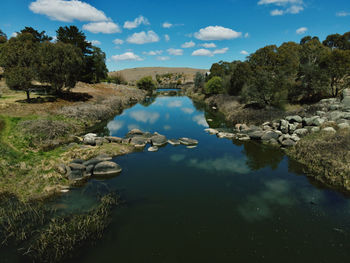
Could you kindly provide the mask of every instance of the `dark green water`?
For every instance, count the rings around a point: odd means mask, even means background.
[[[101,240],[95,247],[84,250],[73,262],[138,262],[163,263],[190,262],[350,262],[350,199],[336,191],[319,187],[300,172],[301,168],[275,149],[251,142],[241,143],[225,139],[219,139],[204,132],[204,128],[209,126],[216,127],[225,125],[220,117],[205,112],[201,105],[195,105],[188,97],[162,97],[143,105],[139,104],[127,110],[108,124],[109,133],[116,136],[124,136],[129,129],[136,128],[152,132],[156,131],[170,138],[187,137],[199,140],[199,146],[193,150],[182,146],[173,147],[169,145],[154,153],[144,151],[114,159],[125,170],[117,177],[106,180],[91,180],[85,187],[75,189],[58,200],[59,205],[75,211],[87,209],[93,204],[96,195],[113,190],[120,192],[126,203],[115,210],[112,223]],[[210,123],[205,119],[214,119]]]

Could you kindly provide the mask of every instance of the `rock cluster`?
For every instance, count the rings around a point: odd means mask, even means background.
[[[79,159],[74,160],[68,165],[60,164],[57,168],[58,172],[66,177],[71,181],[78,182],[86,179],[92,176],[103,176],[116,175],[120,173],[123,169],[116,163],[111,161],[112,157],[105,155],[100,155],[96,157],[86,161]]]
[[[317,111],[315,115],[304,117],[298,115],[288,116],[282,119],[271,122],[267,122],[258,127],[253,125],[249,127],[245,124],[238,124],[233,128],[231,132],[226,132],[211,128],[205,129],[205,131],[220,138],[235,139],[244,141],[249,140],[259,140],[276,145],[287,147],[295,145],[300,139],[310,133],[319,132],[336,133],[337,129],[350,129],[350,90],[345,90],[343,94],[343,100],[341,101],[337,99],[325,99],[320,101],[316,106],[322,110]]]

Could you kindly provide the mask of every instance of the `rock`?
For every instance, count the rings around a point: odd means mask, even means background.
[[[282,120],[284,119],[280,120],[279,130],[283,133],[286,134],[289,132],[289,122],[286,120]]]
[[[264,132],[260,130],[256,130],[256,131],[249,132],[248,135],[251,139],[258,140],[260,140],[264,134]]]
[[[338,124],[343,123],[348,123],[348,120],[344,119],[339,119],[335,122]]]
[[[343,94],[342,104],[347,107],[350,107],[350,89],[344,89],[343,92],[342,96]]]
[[[338,110],[343,108],[343,106],[339,104],[332,104],[329,106],[329,110],[332,111]]]
[[[294,135],[295,134],[300,137],[306,136],[308,133],[308,129],[304,128],[300,129],[298,129],[294,131]]]
[[[312,121],[312,125],[317,126],[321,126],[326,120],[326,118],[316,118]]]
[[[72,181],[79,181],[83,179],[86,175],[86,167],[84,165],[75,163],[70,163],[69,166],[70,170],[71,170],[69,174],[66,175],[68,175],[68,179]]]
[[[224,132],[220,132],[216,135],[220,138],[222,138],[231,139],[235,137],[235,134],[231,133]]]
[[[295,115],[293,116],[288,116],[285,118],[288,122],[292,123],[296,122],[298,123],[302,123],[302,117],[298,116],[299,115]]]
[[[139,129],[134,129],[130,130],[127,134],[126,137],[133,137],[135,135],[142,135],[145,133]]]
[[[350,118],[350,112],[343,112],[343,118],[349,120]]]
[[[111,143],[120,143],[122,142],[122,138],[118,137],[111,136],[108,136],[104,138],[109,141]]]
[[[197,145],[198,143],[198,141],[197,140],[184,137],[182,138],[179,139],[179,140],[181,144],[188,146]]]
[[[317,115],[323,117],[321,116],[325,116],[326,113],[323,111],[316,111],[316,113]]]
[[[295,123],[293,124],[289,124],[288,127],[288,132],[291,134],[298,128],[299,124],[300,123]]]
[[[282,145],[286,147],[290,147],[295,145],[297,143],[291,139],[285,139],[287,140],[283,140]]]
[[[325,105],[329,104],[328,105],[331,104],[337,103],[339,101],[335,98],[331,98],[327,99],[322,99],[320,102],[320,104],[327,104]]]
[[[170,139],[169,138],[168,143],[174,146],[180,145],[180,141],[176,139]]]
[[[329,114],[329,119],[333,121],[335,121],[339,119],[343,118],[343,113],[339,111],[334,111],[330,113]]]
[[[272,138],[273,139],[271,139],[267,142],[272,145],[279,145],[279,144],[277,140]]]
[[[350,125],[347,123],[342,123],[338,124],[339,129],[350,129]]]
[[[148,148],[148,151],[151,152],[155,152],[159,150],[160,149],[156,146],[152,146]]]
[[[156,134],[152,136],[151,139],[152,146],[156,146],[159,147],[163,146],[167,144],[167,138],[163,135],[158,134],[154,133]]]
[[[336,133],[336,130],[332,127],[325,127],[327,128],[323,128],[322,131],[323,132],[332,133]]]
[[[311,130],[312,133],[319,132],[320,131],[320,127],[312,127]]]
[[[193,146],[188,146],[185,148],[192,149],[197,148],[197,145],[191,145]]]
[[[115,175],[121,172],[122,170],[122,169],[117,163],[108,161],[103,161],[105,162],[101,162],[96,165],[93,170],[93,174],[96,176],[100,176]]]
[[[97,136],[98,135],[91,133],[87,134],[83,137],[83,140],[84,144],[91,145],[91,146],[95,146],[96,145],[96,141],[95,143]]]
[[[275,139],[275,140],[279,138],[279,134],[275,133],[277,132],[272,131],[269,131],[265,132],[261,138],[262,140],[266,141],[270,141],[271,139]]]
[[[246,134],[237,134],[236,137],[238,140],[243,141],[248,141],[252,139]]]
[[[131,138],[130,144],[134,145],[137,148],[144,148],[148,142],[148,139],[143,137],[144,136],[136,136]]]
[[[205,131],[212,135],[215,135],[219,133],[219,131],[215,129],[210,128],[206,128],[208,129],[205,129]]]
[[[296,142],[300,141],[300,138],[295,134],[293,134],[290,139],[291,139]]]
[[[320,117],[318,116],[314,116],[307,118],[306,116],[303,120],[304,126],[312,126],[315,119],[316,121],[316,119]]]
[[[80,159],[76,159],[74,160],[70,163],[83,164],[84,162],[84,160]]]
[[[131,140],[131,138],[123,138],[122,140],[122,144],[129,144]]]
[[[96,157],[84,162],[83,165],[87,166],[92,165],[94,166],[99,163],[104,161],[108,161],[112,160],[112,157],[105,155],[100,155]]]

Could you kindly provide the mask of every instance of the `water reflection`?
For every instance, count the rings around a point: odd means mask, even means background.
[[[227,172],[235,174],[248,174],[250,171],[249,167],[247,167],[245,158],[235,158],[229,155],[225,155],[225,156],[213,159],[208,159],[200,160],[195,158],[189,160],[188,165],[191,167],[208,171],[217,172]]]
[[[134,111],[130,112],[129,116],[135,120],[139,122],[148,123],[153,124],[159,119],[160,115],[158,112],[151,112],[144,110],[140,110],[138,111]]]

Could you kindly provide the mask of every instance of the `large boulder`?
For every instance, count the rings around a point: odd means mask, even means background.
[[[305,117],[303,120],[304,127],[305,126],[312,126],[314,125],[314,121],[320,117],[318,116],[314,116],[310,117]]]
[[[323,128],[322,131],[323,132],[332,133],[336,133],[336,130],[332,127],[325,127],[327,128]]]
[[[133,129],[129,131],[126,136],[128,137],[132,137],[136,135],[142,135],[145,133],[139,129]]]
[[[83,180],[86,176],[86,166],[85,166],[81,164],[76,163],[72,163],[67,167],[69,167],[67,175],[69,180],[74,181],[78,181]]]
[[[312,125],[316,126],[320,126],[325,122],[326,122],[327,119],[325,118],[316,118],[312,121]]]
[[[96,156],[96,157],[91,159],[84,162],[83,165],[87,166],[85,167],[92,165],[94,166],[101,162],[105,161],[109,161],[112,160],[112,157],[107,155],[98,155],[100,156]]]
[[[287,134],[289,131],[289,122],[286,120],[282,119],[280,122],[279,129],[282,133]]]
[[[111,143],[120,143],[122,142],[122,138],[113,136],[108,136],[104,138],[109,141]]]
[[[167,144],[167,138],[163,135],[158,134],[154,134],[151,138],[151,140],[152,146],[156,146],[159,147],[163,146]]]
[[[278,139],[280,135],[277,133],[273,131],[268,131],[266,132],[265,132],[261,138],[262,140],[266,141],[270,141],[272,139],[278,140],[276,139]]]
[[[93,175],[98,176],[106,176],[119,174],[122,170],[122,169],[117,163],[108,161],[103,161],[105,162],[101,162],[96,165],[93,170]]]
[[[133,137],[132,138],[130,142],[130,144],[134,145],[137,148],[144,148],[148,142],[149,140],[149,139],[142,136],[138,136],[140,135]]]
[[[181,144],[188,146],[197,145],[198,143],[198,141],[197,140],[184,137],[182,138],[179,139],[179,140]]]
[[[264,134],[264,132],[260,130],[256,130],[251,132],[250,132],[247,134],[251,139],[256,140],[261,140]]]
[[[344,89],[343,93],[343,97],[342,102],[344,106],[348,108],[349,106],[350,108],[350,89]]]
[[[206,128],[208,129],[205,129],[205,131],[212,135],[215,135],[219,133],[219,131],[215,129],[210,128]]]
[[[343,117],[343,112],[338,111],[334,111],[329,114],[329,118],[331,121],[335,121],[339,119],[342,119]]]
[[[295,115],[293,116],[288,116],[287,115],[286,120],[291,123],[297,122],[298,123],[302,123],[302,117],[298,116],[299,115]]]
[[[307,135],[308,133],[308,129],[304,128],[300,129],[298,129],[294,131],[294,135],[295,133],[298,137],[302,137]]]
[[[170,139],[169,138],[168,143],[174,146],[180,145],[180,141],[176,139]]]
[[[93,133],[88,133],[90,134],[86,134],[83,138],[84,145],[85,144],[95,146],[96,144],[97,135]]]

